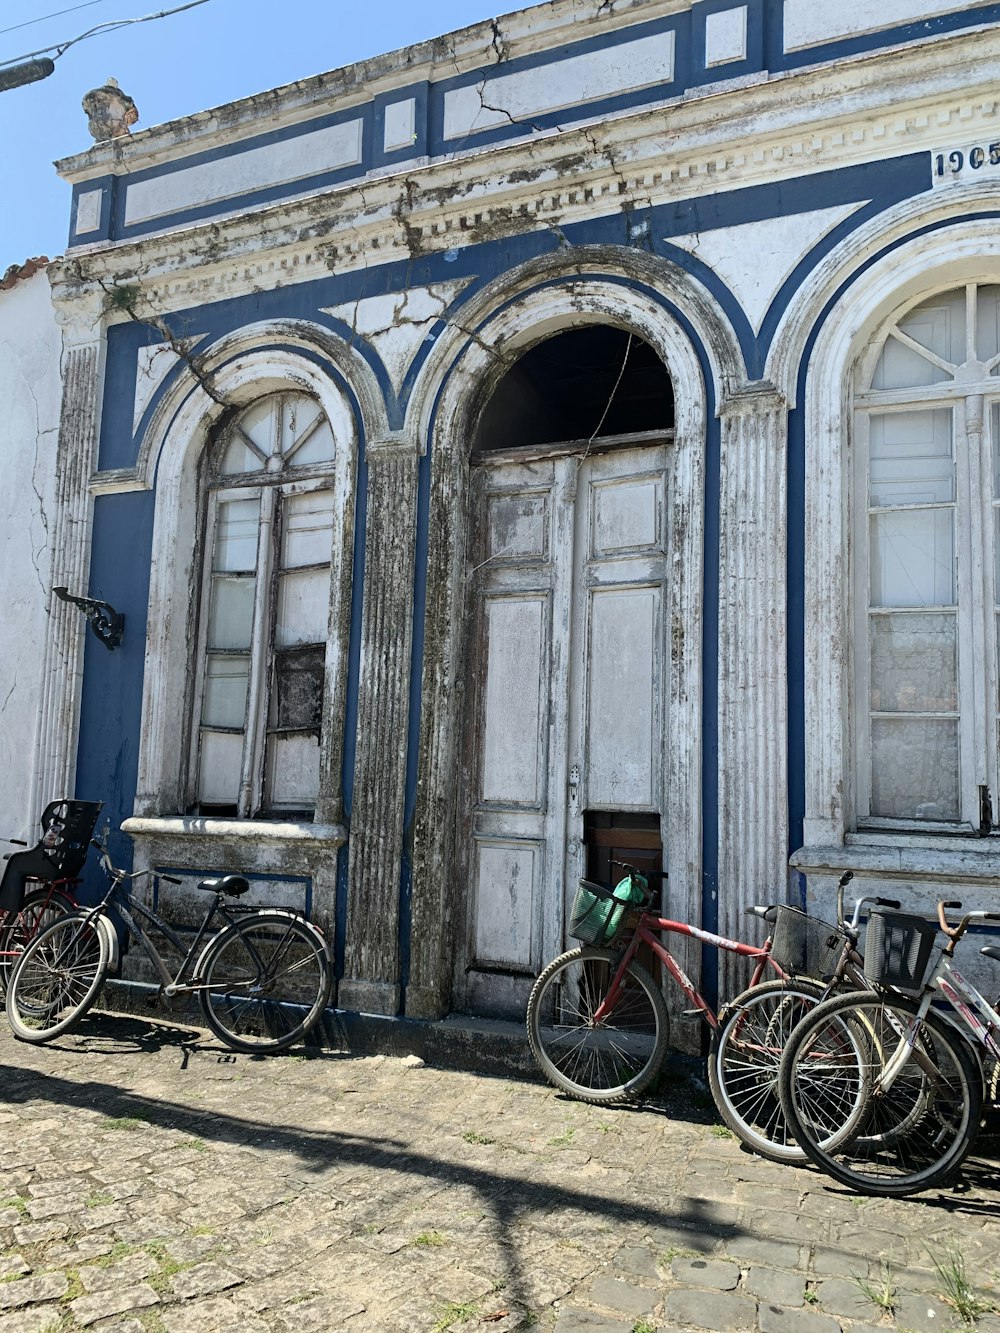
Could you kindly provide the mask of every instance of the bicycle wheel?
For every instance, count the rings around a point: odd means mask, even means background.
[[[668,1045],[669,1023],[664,997],[645,968],[634,960],[629,963],[618,998],[612,1010],[599,1019],[594,1018],[606,995],[621,956],[612,951],[589,946],[574,949],[553,960],[538,977],[528,1001],[526,1024],[531,1051],[547,1079],[560,1089],[591,1104],[612,1104],[636,1098],[652,1083],[660,1068]]]
[[[21,1040],[35,1044],[47,1042],[67,1031],[91,1008],[110,967],[111,949],[106,935],[95,918],[81,912],[72,912],[63,916],[43,929],[22,952],[13,969],[6,997],[6,1014],[14,1035]]]
[[[294,1044],[316,1024],[329,1001],[334,976],[323,938],[316,929],[290,913],[276,911],[253,914],[222,931],[206,948],[198,969],[203,988],[198,995],[207,1025],[226,1044],[239,1051],[249,1053],[277,1052]]]
[[[885,1072],[913,1023],[918,1005],[902,998],[863,994],[834,997],[806,1016],[789,1039],[779,1073],[782,1107],[790,1129],[812,1162],[841,1183],[866,1194],[899,1197],[944,1184],[959,1170],[979,1127],[982,1079],[975,1057],[964,1038],[931,1010],[921,1021],[908,1057],[894,1079],[885,1079]],[[851,1124],[842,1123],[845,1089],[860,1094],[861,1115],[851,1111]]]
[[[816,1006],[825,991],[821,985],[804,980],[790,982],[770,981],[748,989],[727,1005],[711,1038],[707,1065],[709,1083],[719,1114],[731,1130],[755,1153],[778,1162],[805,1161],[805,1154],[789,1132],[781,1109],[778,1087],[778,1068],[788,1036],[803,1015]]]
[[[61,890],[50,887],[36,888],[25,894],[20,912],[7,918],[0,930],[0,990],[6,989],[17,958],[30,941],[45,927],[66,913],[75,910],[76,905],[72,898]]]

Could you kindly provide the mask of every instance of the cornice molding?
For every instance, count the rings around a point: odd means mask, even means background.
[[[662,107],[553,135],[482,149],[459,160],[435,160],[405,172],[346,184],[317,196],[287,201],[168,233],[75,251],[51,273],[57,299],[70,299],[97,283],[132,272],[159,313],[256,290],[445,250],[613,214],[627,202],[639,208],[885,159],[913,151],[939,152],[947,143],[997,137],[1000,107],[988,66],[994,57],[1000,62],[1000,30],[978,35],[977,60],[984,60],[981,86],[968,87],[968,66],[940,60],[940,49],[903,52],[880,81],[856,89],[840,77],[831,89],[829,69],[798,76],[794,90],[780,81],[726,93],[716,115],[707,116],[702,100],[670,106],[672,136],[665,138]]]

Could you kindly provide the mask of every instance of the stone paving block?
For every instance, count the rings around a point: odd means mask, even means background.
[[[554,1328],[553,1333],[631,1333],[633,1322],[610,1318],[581,1308],[571,1307],[563,1307],[559,1312]]]
[[[792,1242],[751,1235],[741,1235],[725,1241],[724,1248],[727,1255],[737,1260],[760,1263],[777,1269],[796,1269],[802,1266],[804,1247]]]
[[[26,1277],[0,1284],[0,1311],[22,1308],[31,1305],[58,1299],[65,1294],[69,1285],[66,1275],[61,1273],[42,1273],[37,1275]]]
[[[46,1333],[53,1328],[54,1321],[54,1308],[50,1305],[21,1310],[7,1315],[0,1314],[0,1333]]]
[[[77,1323],[84,1326],[115,1315],[159,1304],[160,1296],[149,1284],[142,1283],[135,1286],[80,1297],[70,1302],[70,1309]]]
[[[275,1313],[272,1326],[278,1333],[329,1333],[333,1330],[343,1328],[348,1320],[366,1309],[362,1302],[348,1298],[323,1297],[286,1308]]]
[[[720,1250],[725,1241],[712,1230],[706,1230],[696,1226],[669,1225],[656,1227],[648,1234],[654,1251],[658,1256],[672,1251],[685,1252],[693,1251],[702,1254],[710,1254]]]
[[[591,1285],[588,1298],[596,1305],[637,1318],[651,1312],[659,1302],[660,1298],[659,1290],[624,1281],[603,1273],[597,1277]]]
[[[627,1273],[646,1278],[654,1281],[658,1280],[660,1273],[659,1267],[651,1250],[645,1246],[625,1245],[618,1253],[614,1262],[615,1270],[620,1273]]]
[[[88,1294],[135,1285],[159,1270],[159,1266],[153,1256],[145,1252],[141,1252],[106,1266],[83,1266],[78,1269],[79,1278]]]
[[[963,1322],[956,1312],[941,1299],[930,1295],[903,1290],[899,1293],[895,1308],[896,1327],[911,1329],[915,1333],[937,1333],[941,1330],[961,1327]]]
[[[849,1277],[856,1272],[867,1275],[868,1267],[863,1257],[836,1247],[818,1245],[812,1247],[811,1270],[818,1277]]]
[[[756,1327],[757,1303],[733,1292],[706,1291],[684,1288],[668,1293],[665,1304],[665,1316],[669,1322],[678,1323],[687,1328],[711,1330],[715,1333],[748,1333]]]
[[[266,1321],[244,1309],[230,1299],[223,1297],[217,1297],[209,1299],[188,1302],[180,1306],[164,1306],[158,1314],[167,1333],[235,1333],[268,1333],[269,1327]]]
[[[25,1223],[14,1227],[13,1233],[15,1242],[19,1245],[32,1245],[44,1243],[51,1240],[64,1239],[69,1233],[69,1225],[65,1222],[48,1221],[40,1223]]]
[[[240,1275],[217,1263],[207,1262],[171,1276],[170,1281],[174,1294],[181,1299],[210,1295],[242,1283]]]
[[[30,1267],[21,1255],[15,1252],[0,1255],[0,1280],[4,1280],[14,1276],[30,1274]]]
[[[856,1280],[834,1277],[821,1281],[817,1287],[820,1308],[825,1312],[871,1322],[881,1314],[880,1307],[866,1296]]]
[[[739,1284],[740,1270],[739,1266],[720,1259],[678,1258],[671,1263],[671,1273],[675,1280],[683,1284],[722,1291],[732,1291]]]
[[[838,1320],[829,1316],[803,1310],[783,1308],[778,1305],[761,1301],[758,1312],[758,1320],[761,1333],[841,1333],[842,1326]]]
[[[804,1305],[803,1292],[805,1288],[805,1280],[801,1273],[770,1269],[755,1264],[748,1271],[745,1283],[745,1291],[762,1301],[768,1301],[787,1310]]]

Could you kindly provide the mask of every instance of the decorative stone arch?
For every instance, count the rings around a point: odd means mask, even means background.
[[[804,849],[794,860],[804,867],[837,859],[846,864],[843,846],[854,817],[850,598],[852,557],[850,540],[852,412],[851,384],[860,358],[882,331],[889,316],[945,288],[971,280],[1000,281],[999,205],[992,189],[958,186],[942,201],[922,195],[877,218],[831,253],[800,293],[780,327],[771,354],[771,372],[792,399],[804,379],[805,485],[805,728],[805,796]]]
[[[321,861],[327,901],[320,902],[320,915],[332,917],[336,851],[343,841],[341,780],[353,559],[356,476],[361,440],[385,431],[384,406],[373,375],[362,358],[324,329],[302,322],[280,321],[247,326],[183,364],[154,413],[140,447],[138,484],[156,490],[135,816],[122,827],[136,838],[140,864],[168,855],[218,865],[238,847],[257,867],[312,874]],[[305,825],[184,817],[180,806],[187,730],[186,682],[195,640],[192,589],[198,555],[200,457],[215,425],[227,410],[284,389],[306,391],[320,403],[332,426],[336,441],[334,487],[338,498],[332,548],[341,555],[332,584],[327,679],[333,683],[324,700],[321,793],[313,823]]]
[[[672,914],[691,920],[701,919],[702,844],[701,799],[703,526],[707,398],[704,376],[692,336],[701,339],[717,388],[727,392],[746,378],[737,340],[709,296],[682,270],[649,256],[595,247],[527,266],[491,286],[460,312],[422,371],[408,413],[432,448],[427,581],[417,796],[414,821],[411,956],[406,1012],[412,1016],[438,1016],[447,1010],[461,886],[456,884],[456,815],[466,641],[464,582],[466,573],[470,495],[469,451],[477,419],[504,371],[529,347],[568,328],[598,321],[636,333],[657,351],[672,381],[675,401],[675,441],[669,453],[671,603],[667,612],[671,658],[664,710],[672,803],[665,820],[671,859],[670,900]]]

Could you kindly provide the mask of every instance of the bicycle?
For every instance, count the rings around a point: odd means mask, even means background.
[[[113,865],[105,845],[96,841],[102,867],[111,882],[102,900],[93,907],[67,914],[42,930],[21,954],[13,970],[6,998],[6,1015],[16,1038],[39,1045],[71,1029],[91,1008],[108,973],[118,965],[119,939],[114,920],[121,921],[135,942],[142,947],[160,979],[158,999],[196,993],[208,1028],[232,1049],[250,1054],[278,1052],[292,1045],[316,1025],[329,1001],[333,983],[333,966],[328,945],[321,931],[298,911],[282,908],[238,907],[226,903],[250,891],[246,877],[232,874],[203,880],[196,887],[212,896],[193,941],[187,947],[170,925],[132,894],[132,885],[142,877],[178,885],[176,878],[146,870],[129,872]],[[139,920],[155,928],[182,959],[173,974]],[[210,934],[212,923],[220,917],[224,926],[218,933]]]
[[[774,980],[757,982],[721,1008],[711,1035],[707,1065],[710,1088],[721,1118],[758,1155],[783,1163],[803,1162],[806,1155],[789,1132],[781,1108],[778,1087],[778,1069],[786,1041],[804,1014],[841,988],[870,989],[859,950],[861,911],[870,906],[898,908],[900,902],[869,894],[857,898],[850,921],[844,915],[844,892],[854,873],[847,870],[838,882],[836,927],[789,905],[747,909],[771,922],[770,959],[795,981]]]
[[[42,928],[77,906],[71,890],[80,882],[77,876],[84,863],[102,803],[76,801],[63,798],[47,805],[40,818],[42,836],[32,848],[21,839],[3,839],[8,843],[28,850],[7,854],[0,886],[0,990],[6,989],[14,964],[26,946]]]
[[[713,1030],[709,1058],[709,1083],[723,1120],[754,1150],[780,1161],[795,1160],[802,1154],[785,1140],[779,1114],[762,1126],[757,1111],[748,1109],[747,1056],[751,1043],[732,1034],[759,1030],[757,1010],[767,1008],[764,1039],[752,1041],[753,1078],[758,1088],[775,1085],[783,1041],[799,1013],[818,1002],[824,987],[796,976],[776,958],[771,938],[762,946],[745,944],[663,916],[649,906],[648,878],[626,863],[614,862],[627,873],[614,889],[582,879],[571,917],[570,933],[584,943],[552,960],[537,979],[529,997],[526,1020],[530,1048],[543,1073],[555,1087],[591,1104],[612,1105],[636,1099],[652,1084],[661,1069],[669,1039],[669,1020],[662,991],[636,956],[641,946],[649,949]],[[684,935],[755,960],[751,987],[718,1017],[659,938],[663,932]],[[784,911],[792,922],[802,918],[839,942],[844,933],[793,909],[753,907],[747,911],[770,922]],[[779,979],[761,983],[768,967]],[[720,1030],[733,1038],[720,1043]]]
[[[877,985],[895,989],[833,997],[804,1017],[789,1038],[779,1070],[779,1095],[788,1126],[810,1161],[839,1182],[866,1194],[897,1198],[948,1182],[959,1171],[979,1128],[985,1081],[985,1060],[1000,1061],[1000,1015],[951,963],[956,946],[973,921],[1000,922],[1000,913],[967,912],[954,927],[945,912],[962,907],[958,902],[938,903],[938,925],[948,941],[931,967],[938,929],[920,917],[872,913],[866,945],[866,976]],[[1000,947],[987,945],[980,952],[1000,962]],[[940,996],[951,1008],[940,1013],[931,1005]]]

